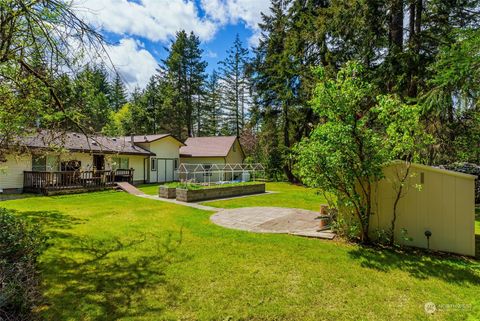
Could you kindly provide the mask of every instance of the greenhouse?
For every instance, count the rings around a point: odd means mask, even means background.
[[[214,184],[254,181],[259,180],[263,180],[265,176],[265,169],[263,165],[259,163],[251,164],[195,164],[181,163],[177,171],[178,177],[181,182],[187,182],[207,185]]]

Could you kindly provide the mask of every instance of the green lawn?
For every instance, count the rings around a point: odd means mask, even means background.
[[[158,195],[158,189],[160,185],[158,183],[154,184],[143,184],[136,187],[145,193],[151,195]]]
[[[213,201],[205,202],[204,205],[223,208],[237,208],[242,207],[265,206],[301,208],[319,211],[321,204],[326,202],[322,195],[315,190],[293,185],[286,183],[266,183],[266,190],[274,193],[262,195],[258,195],[253,197],[238,198],[220,201]]]
[[[430,302],[445,306],[428,320],[476,320],[480,313],[480,269],[477,262],[453,258],[441,258],[374,250],[340,242],[303,238],[288,235],[258,234],[226,229],[212,224],[209,220],[211,213],[187,207],[133,196],[119,192],[101,192],[77,195],[33,198],[2,202],[2,206],[19,210],[20,214],[42,224],[50,236],[51,247],[40,257],[46,304],[41,310],[46,320],[312,320],[427,320],[423,304]],[[217,202],[207,204],[225,207],[252,206],[287,206],[317,209],[322,200],[314,191],[284,184],[268,184],[268,190],[275,190],[281,193]]]

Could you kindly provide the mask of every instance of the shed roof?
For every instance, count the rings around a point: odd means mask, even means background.
[[[42,148],[47,149],[60,148],[64,148],[70,151],[89,152],[98,152],[115,154],[146,155],[155,155],[155,154],[147,150],[133,144],[124,137],[114,138],[108,137],[101,135],[86,135],[81,133],[69,132],[57,132],[44,130],[40,130],[34,135],[22,138],[23,144],[31,148]]]
[[[186,146],[180,147],[180,155],[184,157],[226,157],[235,142],[237,138],[236,136],[213,136],[209,137],[194,137],[188,138],[185,142]]]
[[[465,178],[470,179],[474,179],[478,178],[474,175],[464,173],[456,171],[448,170],[442,168],[425,165],[414,163],[410,165],[414,168],[420,169],[421,170],[434,172],[442,174],[447,175]],[[391,161],[391,165],[405,165],[406,163],[400,160],[396,160],[392,162]]]

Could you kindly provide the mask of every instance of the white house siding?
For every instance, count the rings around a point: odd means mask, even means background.
[[[155,154],[155,156],[151,156],[148,162],[148,175],[147,180],[152,183],[157,182],[165,182],[177,180],[178,176],[175,172],[175,162],[178,168],[180,162],[179,155],[179,148],[182,144],[172,137],[166,137],[150,143],[142,143],[136,144],[150,151]],[[157,166],[157,170],[152,170],[151,163],[153,159]]]
[[[130,155],[128,156],[129,160],[129,166],[134,169],[134,173],[133,178],[134,183],[141,183],[145,182],[144,164],[146,157],[142,155]]]
[[[81,170],[87,171],[89,170],[93,170],[93,156],[89,153],[71,152],[73,153],[69,153],[61,154],[60,157],[60,162],[67,161],[75,160],[81,162]]]
[[[23,171],[31,171],[32,167],[32,159],[30,155],[15,156],[13,155],[7,155],[7,161],[3,163],[0,163],[0,188],[1,192],[14,192],[18,190],[20,192],[23,188]]]
[[[145,159],[149,157],[146,155],[135,155],[113,154],[105,155],[105,170],[111,170],[113,166],[113,158],[128,158],[128,164],[129,169],[134,169],[133,181],[137,184],[145,182],[145,169],[144,171],[145,165],[144,166]]]

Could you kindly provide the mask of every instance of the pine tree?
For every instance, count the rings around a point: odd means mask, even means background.
[[[110,103],[114,111],[118,111],[127,101],[127,92],[125,86],[125,85],[118,72],[116,72],[111,85],[110,96]]]
[[[298,79],[295,67],[295,62],[292,58],[288,49],[287,37],[289,28],[289,18],[287,14],[287,9],[291,1],[273,0],[271,8],[271,15],[269,16],[262,14],[262,21],[259,25],[262,31],[263,36],[256,51],[255,74],[255,82],[260,104],[264,110],[270,110],[264,113],[266,117],[279,114],[281,115],[281,126],[282,146],[283,170],[289,181],[297,181],[292,172],[292,166],[289,155],[292,146],[291,133],[292,110],[296,105],[295,99],[296,94],[295,90],[298,83]]]
[[[201,101],[204,90],[204,84],[206,77],[205,70],[207,63],[202,60],[202,52],[199,39],[193,32],[189,35],[184,31],[177,32],[176,38],[169,51],[169,56],[163,62],[162,68],[164,69],[169,83],[166,100],[168,101],[169,108],[175,111],[178,115],[177,124],[179,124],[177,135],[184,138],[186,130],[186,136],[190,137],[194,135],[195,111]]]
[[[73,105],[70,107],[82,109],[85,117],[86,127],[93,131],[99,132],[108,122],[111,109],[109,102],[107,89],[108,87],[105,75],[99,68],[88,65],[76,75],[72,82],[73,89],[71,93],[71,97],[68,98],[67,103]]]
[[[206,83],[203,112],[202,119],[202,125],[200,135],[214,136],[218,134],[219,130],[221,114],[221,98],[219,78],[217,71],[214,70],[209,77]]]
[[[203,96],[205,92],[204,88],[206,77],[205,68],[206,70],[207,63],[202,60],[202,55],[203,51],[200,47],[200,40],[192,31],[188,37],[187,55],[187,62],[188,66],[187,71],[187,87],[188,85],[187,97],[188,101],[187,108],[187,119],[188,135],[192,136],[194,132],[193,129],[193,117],[192,113],[195,108],[198,110],[198,115],[202,114],[201,108],[203,107],[202,102]],[[200,131],[200,123],[201,119],[197,119],[197,136]]]
[[[234,134],[239,138],[243,128],[245,125],[246,112],[245,111],[249,99],[248,95],[249,91],[248,87],[249,83],[246,71],[247,67],[249,51],[243,45],[238,34],[237,34],[232,47],[227,52],[227,56],[224,60],[220,62],[221,67],[220,68],[222,84],[222,93],[224,102],[224,106],[226,110],[227,119]]]

